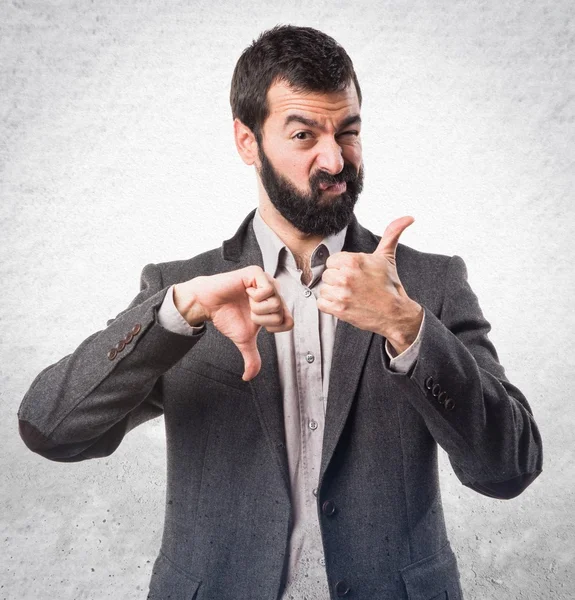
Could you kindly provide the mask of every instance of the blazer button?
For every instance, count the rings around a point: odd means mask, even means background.
[[[440,385],[436,383],[433,387],[432,390],[432,395],[437,398],[441,390],[441,386]]]
[[[322,508],[322,512],[327,516],[331,516],[336,512],[336,508],[335,504],[332,500],[328,500],[323,503]]]
[[[132,341],[134,337],[134,334],[131,333],[131,330],[125,337],[123,341],[127,344],[130,344]]]
[[[122,352],[125,348],[126,346],[126,342],[123,340],[121,340],[115,347],[118,352]]]
[[[447,398],[445,401],[445,409],[449,411],[453,410],[454,409],[456,405],[455,401],[451,398]]]
[[[425,387],[429,390],[431,390],[433,385],[434,381],[432,376],[429,376],[425,381]]]
[[[440,404],[444,405],[447,397],[447,392],[443,391],[438,395],[437,399]]]
[[[131,330],[131,332],[134,336],[139,334],[141,330],[141,324],[137,323],[136,323]]]
[[[108,356],[109,360],[114,360],[116,357],[118,353],[119,352],[115,349],[117,348],[112,348],[107,354],[107,358]]]
[[[344,580],[341,580],[336,583],[335,587],[336,595],[339,597],[343,597],[348,595],[350,591],[351,588],[349,586]]]

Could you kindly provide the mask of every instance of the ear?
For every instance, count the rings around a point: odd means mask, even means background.
[[[258,152],[258,148],[256,139],[254,134],[249,127],[248,127],[237,118],[234,118],[234,136],[236,147],[241,158],[248,165],[252,165],[257,162]]]

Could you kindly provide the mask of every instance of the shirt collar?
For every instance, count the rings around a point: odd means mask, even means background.
[[[263,261],[265,271],[275,277],[279,266],[284,262],[282,256],[285,252],[293,259],[292,253],[277,235],[262,218],[259,209],[255,213],[253,221],[253,227],[256,238],[261,250]],[[327,250],[327,254],[321,262],[325,263],[329,255],[337,253],[341,251],[343,247],[347,230],[347,225],[340,232],[328,236],[323,239],[314,250],[311,256],[311,266],[315,266],[318,261],[318,253],[321,249],[322,244]]]

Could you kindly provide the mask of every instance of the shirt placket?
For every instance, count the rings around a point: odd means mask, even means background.
[[[292,278],[293,294],[294,325],[293,333],[297,388],[298,405],[300,418],[300,455],[298,479],[300,483],[298,490],[291,490],[298,495],[298,504],[301,509],[301,519],[300,526],[305,528],[306,533],[302,540],[303,545],[298,566],[292,576],[297,577],[292,592],[303,589],[313,581],[318,582],[317,590],[323,590],[326,583],[325,562],[317,512],[317,501],[316,497],[319,478],[325,421],[325,413],[322,376],[322,353],[319,317],[316,299],[318,277],[323,267],[312,268],[314,277],[311,283],[315,287],[311,289],[301,283],[301,273],[289,257],[286,262],[286,269]]]
[[[299,400],[302,462],[303,477],[305,488],[306,507],[312,508],[315,513],[315,498],[312,494],[318,483],[325,421],[323,406],[321,351],[318,314],[315,297],[309,288],[302,286],[298,301],[298,320],[294,327],[298,393]]]

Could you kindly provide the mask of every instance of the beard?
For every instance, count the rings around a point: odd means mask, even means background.
[[[324,171],[319,171],[310,177],[310,194],[300,193],[291,182],[276,171],[259,143],[258,152],[262,166],[258,171],[264,188],[271,202],[281,215],[297,229],[304,234],[327,236],[337,233],[349,224],[353,216],[354,207],[363,188],[364,167],[362,163],[358,172],[352,164],[345,162],[342,171],[336,175],[332,175]],[[322,196],[321,183],[331,185],[346,182],[346,191],[341,194],[327,198]]]

